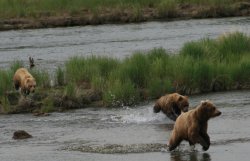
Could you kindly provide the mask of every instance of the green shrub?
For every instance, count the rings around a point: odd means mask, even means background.
[[[149,92],[150,98],[159,98],[161,96],[167,94],[165,93],[169,93],[173,92],[172,85],[171,81],[167,79],[166,79],[154,78],[156,79],[151,79],[149,82],[148,88]]]
[[[75,57],[70,59],[66,64],[66,78],[69,79],[65,81],[70,82],[72,81],[77,83],[84,82],[91,82],[92,79],[96,80],[95,76],[96,77],[101,77],[106,79],[111,71],[115,69],[119,63],[119,61],[115,59],[111,58],[103,57],[90,56],[92,57],[82,58],[84,57]]]
[[[9,70],[1,70],[0,68],[0,96],[4,96],[6,93],[8,91],[12,89],[13,89],[13,82],[12,77],[13,79],[13,73]]]
[[[51,81],[50,76],[48,72],[44,70],[30,70],[30,72],[35,79],[37,84],[37,87],[48,88],[52,86],[50,86],[51,82],[50,84]]]
[[[163,0],[165,1],[161,1],[158,5],[158,7],[157,5],[159,15],[164,16],[165,18],[165,16],[170,18],[178,16],[177,15],[177,5],[178,5],[175,0]]]
[[[76,87],[77,89],[76,84],[72,83],[68,83],[65,88],[64,91],[64,96],[66,96],[72,98],[76,97]]]
[[[65,84],[65,79],[64,81],[65,77],[64,74],[65,76],[63,69],[60,67],[58,67],[56,71],[56,81],[57,85],[62,86]]]
[[[13,74],[17,71],[16,70],[24,66],[22,61],[19,61],[17,60],[12,63],[11,64],[10,68]]]
[[[120,70],[120,77],[123,79],[129,78],[134,85],[135,83],[136,88],[143,88],[147,86],[147,79],[149,75],[149,70],[150,68],[149,63],[147,58],[144,54],[140,53],[134,53],[131,57],[126,59],[122,64]]]
[[[106,90],[103,95],[103,100],[107,106],[114,106],[112,107],[121,106],[129,106],[134,104],[138,102],[139,98],[139,95],[134,85],[131,81],[127,80],[123,82],[122,82],[119,80],[113,80],[115,81],[111,82]]]

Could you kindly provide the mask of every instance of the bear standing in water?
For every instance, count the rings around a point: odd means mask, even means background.
[[[14,84],[16,90],[19,90],[19,88],[21,89],[21,93],[25,96],[29,95],[29,93],[31,93],[35,92],[36,82],[33,76],[29,73],[27,69],[23,68],[19,68],[15,73],[13,78]]]
[[[172,93],[174,94],[168,94],[164,96],[163,96],[157,100],[154,106],[154,112],[157,113],[161,111],[168,117],[172,120],[175,121],[177,118],[181,113],[182,112],[187,112],[189,107],[189,103],[188,98],[187,96],[183,96],[177,93]]]
[[[199,104],[196,108],[189,111],[185,113],[182,113],[177,119],[175,123],[174,128],[172,132],[168,146],[170,151],[174,150],[181,142],[182,140],[186,140],[188,141],[190,145],[194,145],[197,143],[201,144],[201,147],[202,145],[204,151],[208,150],[210,145],[210,138],[207,133],[208,124],[208,120],[211,118],[221,115],[221,113],[215,106],[211,101],[205,100],[207,101],[201,101],[200,106]]]

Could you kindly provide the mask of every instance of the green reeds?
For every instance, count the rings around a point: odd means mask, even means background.
[[[0,96],[4,96],[8,90],[9,91],[13,86],[12,77],[13,77],[13,73],[9,70],[0,70]]]
[[[100,57],[92,56],[87,58],[81,57],[75,57],[71,58],[67,63],[66,61],[66,82],[71,82],[71,81],[81,84],[81,82],[89,82],[92,80],[97,80],[96,77],[100,77],[100,79],[107,79],[108,75],[109,75],[110,71],[115,69],[119,63],[119,61],[115,59],[106,57]]]
[[[81,15],[84,10],[88,10],[93,13],[97,13],[103,10],[118,10],[116,9],[122,10],[123,8],[130,9],[133,13],[135,20],[140,18],[142,8],[156,8],[161,15],[164,14],[172,18],[175,14],[177,6],[183,4],[214,6],[227,6],[231,3],[235,2],[239,2],[242,0],[135,0],[75,0],[70,0],[72,1],[64,0],[0,0],[0,18],[9,18],[32,17],[36,18],[38,17],[61,16],[66,14],[70,15],[74,15],[76,14]]]
[[[52,87],[51,86],[51,81],[50,76],[48,72],[44,70],[36,70],[34,69],[29,71],[35,79],[36,81],[37,87],[46,88]]]
[[[106,90],[104,91],[103,95],[103,99],[104,103],[108,106],[115,106],[113,107],[122,106],[126,106],[133,105],[138,102],[139,98],[139,94],[135,87],[134,87],[135,85],[129,80],[130,79],[121,81],[122,80],[117,79],[109,83]]]
[[[106,105],[129,105],[137,103],[141,99],[157,98],[167,93],[176,91],[182,93],[188,94],[233,89],[235,89],[235,85],[246,86],[250,83],[250,50],[249,45],[250,41],[248,36],[238,33],[229,34],[214,40],[208,38],[193,42],[189,42],[184,45],[179,54],[170,54],[163,49],[154,49],[146,53],[140,52],[135,52],[132,56],[121,61],[110,59],[105,60],[103,57],[77,58],[71,59],[66,65],[66,75],[70,75],[70,79],[78,81],[87,81],[93,87],[103,93],[103,99]],[[73,64],[75,67],[71,68]]]
[[[142,100],[157,98],[167,93],[174,92],[178,92],[184,94],[190,94],[235,89],[250,88],[250,37],[239,32],[225,35],[216,39],[204,39],[197,41],[189,42],[184,45],[179,54],[172,54],[161,48],[152,50],[148,52],[135,52],[132,56],[122,60],[106,57],[90,56],[92,57],[74,57],[65,63],[65,71],[60,68],[56,71],[56,82],[64,88],[65,96],[75,97],[80,90],[86,90],[90,89],[101,93],[101,97],[105,105],[110,106],[132,105],[137,103]],[[11,89],[12,83],[13,70],[0,70],[0,96]],[[38,86],[47,87],[49,83],[49,77],[46,72],[38,71],[31,71],[38,83]]]
[[[63,86],[65,83],[65,73],[61,67],[58,67],[56,70],[56,85],[61,86]]]

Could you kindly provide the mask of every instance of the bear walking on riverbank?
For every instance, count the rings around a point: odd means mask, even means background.
[[[188,98],[189,97],[181,95],[177,93],[171,93],[173,94],[168,94],[164,96],[163,96],[157,100],[154,106],[154,112],[157,113],[161,111],[168,117],[172,120],[175,121],[177,118],[181,113],[182,112],[187,112],[189,107],[189,103]]]
[[[35,78],[29,73],[27,69],[23,68],[19,68],[15,73],[13,79],[14,85],[16,90],[17,90],[21,89],[21,93],[25,96],[29,95],[29,93],[31,93],[35,92],[36,84]]]
[[[208,120],[211,118],[221,115],[221,113],[211,101],[205,100],[207,101],[201,101],[200,106],[199,104],[196,108],[189,111],[185,113],[182,113],[177,119],[175,123],[174,128],[172,132],[168,146],[170,151],[174,150],[181,142],[182,140],[186,140],[188,141],[190,145],[194,145],[197,143],[201,144],[201,147],[202,145],[204,151],[208,150],[210,145],[210,138],[207,133],[208,124]]]

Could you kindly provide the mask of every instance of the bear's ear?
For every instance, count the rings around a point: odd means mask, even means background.
[[[202,105],[206,105],[207,103],[207,99],[206,101],[202,100],[201,103]]]
[[[178,101],[182,101],[183,99],[183,97],[181,96],[179,96]]]

